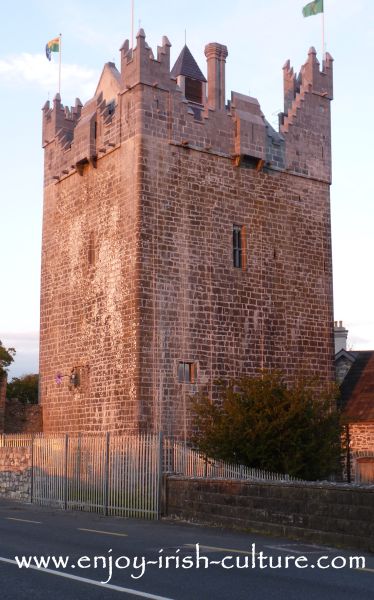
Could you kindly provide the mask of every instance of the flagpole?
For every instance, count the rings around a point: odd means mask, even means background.
[[[131,49],[133,53],[134,41],[134,0],[131,0]]]
[[[322,60],[324,60],[325,52],[325,29],[324,4],[326,3],[323,3],[323,9],[321,14],[322,18]]]
[[[60,96],[61,94],[61,62],[62,44],[62,35],[60,32],[59,37],[59,75],[58,92]]]

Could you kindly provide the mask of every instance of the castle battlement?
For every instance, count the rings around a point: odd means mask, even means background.
[[[162,39],[162,45],[158,46],[156,60],[142,29],[137,33],[137,46],[131,50],[127,39],[120,49],[120,73],[113,62],[105,65],[93,98],[83,106],[78,98],[73,108],[64,107],[57,93],[51,108],[48,101],[43,109],[43,146],[46,151],[47,164],[45,184],[56,182],[77,171],[81,174],[83,165],[90,163],[95,165],[96,161],[134,135],[150,135],[150,120],[153,135],[183,147],[220,155],[234,160],[236,165],[251,166],[256,169],[279,169],[327,181],[331,181],[330,120],[330,101],[332,97],[332,57],[327,53],[321,72],[314,47],[309,50],[308,58],[297,77],[288,60],[284,67],[284,113],[280,113],[280,127],[278,132],[267,122],[257,99],[232,91],[230,101],[226,104],[225,67],[228,50],[223,44],[211,43],[204,48],[207,61],[207,82],[186,46],[174,68],[170,71],[170,43],[166,35]],[[184,72],[176,74],[176,68]],[[53,146],[52,157],[48,157]]]
[[[316,50],[312,46],[308,53],[308,58],[297,77],[288,59],[283,68],[284,80],[284,112],[279,115],[280,123],[280,132],[285,138],[286,162],[288,170],[331,182],[331,137],[330,102],[333,98],[333,60],[330,54],[326,53],[321,72],[319,62],[316,57]]]
[[[283,370],[289,381],[301,375],[316,375],[329,382],[334,376],[330,199],[331,160],[330,137],[330,102],[332,98],[332,58],[327,54],[321,70],[313,48],[297,76],[288,61],[284,68],[284,107],[278,131],[268,123],[257,98],[234,91],[226,95],[225,75],[228,48],[216,41],[205,46],[206,67],[204,73],[186,45],[174,65],[170,66],[170,41],[164,36],[155,53],[147,44],[144,30],[139,30],[135,49],[126,40],[120,50],[120,69],[111,62],[105,63],[93,97],[83,105],[77,98],[74,107],[64,107],[58,95],[43,107],[43,142],[45,161],[41,294],[40,357],[40,391],[45,432],[126,431],[160,431],[187,439],[191,431],[191,396],[200,390],[217,399],[216,381],[257,373],[261,368]]]

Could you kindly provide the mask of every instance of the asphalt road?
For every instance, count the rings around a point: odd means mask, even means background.
[[[240,533],[177,522],[163,521],[157,522],[105,517],[92,513],[68,512],[9,501],[0,500],[0,600],[52,600],[106,600],[120,598],[147,598],[157,600],[328,600],[335,598],[342,600],[374,600],[374,555],[360,552],[334,549],[290,541],[285,539]],[[352,556],[362,556],[366,559],[364,569],[334,568],[318,569],[317,560],[326,568],[336,556],[335,565],[340,566]],[[51,558],[47,569],[38,569],[33,558],[39,560],[41,556],[69,557],[67,567],[57,569]],[[32,568],[19,568],[15,558],[27,557]],[[280,568],[270,568],[267,556],[272,556],[273,566],[281,564]],[[197,569],[196,544],[199,544],[200,561]],[[286,556],[293,556],[287,569],[285,565]],[[294,563],[298,557],[300,565],[306,568],[298,568]]]

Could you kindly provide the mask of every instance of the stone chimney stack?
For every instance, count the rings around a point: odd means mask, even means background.
[[[205,54],[207,58],[208,99],[207,100],[209,109],[218,110],[224,110],[225,106],[225,64],[228,53],[227,47],[218,43],[211,43],[205,46]]]
[[[343,326],[342,321],[335,321],[334,324],[334,330],[335,350],[335,354],[337,354],[342,349],[346,350],[347,340],[348,334],[348,330]]]

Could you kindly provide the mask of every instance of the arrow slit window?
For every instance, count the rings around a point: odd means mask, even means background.
[[[244,269],[246,265],[246,233],[245,226],[233,224],[233,267],[238,268]]]

